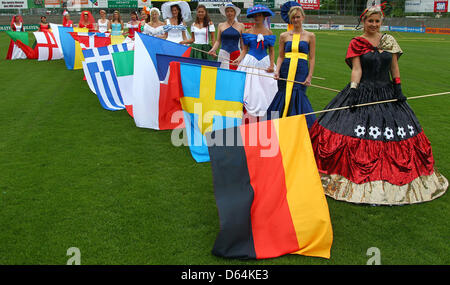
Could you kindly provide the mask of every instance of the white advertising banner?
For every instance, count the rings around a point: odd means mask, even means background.
[[[231,2],[231,0],[230,1],[224,0],[220,0],[214,1],[216,0],[205,1],[199,1],[199,5],[200,4],[204,5],[207,9],[217,9],[222,6],[226,4],[227,2]]]
[[[27,1],[28,0],[0,0],[0,9],[24,9],[28,8]]]
[[[434,11],[434,0],[405,0],[405,13],[419,13],[428,12],[433,13]]]

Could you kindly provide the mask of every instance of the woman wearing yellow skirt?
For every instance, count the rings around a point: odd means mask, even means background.
[[[111,45],[120,44],[124,41],[124,38],[122,34],[124,25],[119,12],[118,10],[114,11],[112,20],[109,23],[110,26],[109,29],[111,32]]]

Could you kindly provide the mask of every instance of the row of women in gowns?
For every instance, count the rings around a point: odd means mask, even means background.
[[[395,102],[327,112],[317,119],[313,114],[306,116],[316,162],[321,176],[325,194],[335,199],[355,203],[390,205],[409,204],[430,201],[443,195],[448,187],[448,180],[435,169],[431,145],[401,89],[398,61],[403,52],[394,37],[379,32],[383,16],[381,8],[376,6],[365,10],[360,19],[364,25],[364,35],[351,39],[345,60],[351,69],[351,82],[326,106],[325,110],[383,100],[399,99]],[[196,13],[201,15],[191,27],[192,38],[188,35],[185,23],[190,18],[190,11],[181,9],[185,2],[170,2],[163,12],[167,21],[156,25],[139,27],[142,32],[184,44],[191,44],[197,51],[191,56],[211,59],[219,49],[217,60],[222,62],[221,67],[241,70],[247,72],[244,100],[245,112],[260,119],[270,119],[314,112],[306,95],[307,88],[310,84],[315,64],[315,35],[302,29],[302,25],[305,15],[300,5],[292,1],[282,6],[282,18],[293,26],[292,30],[282,33],[279,40],[278,64],[274,64],[274,47],[277,39],[263,24],[265,18],[274,14],[269,9],[258,4],[247,10],[247,17],[254,19],[255,25],[246,32],[242,23],[236,21],[241,9],[230,3],[220,9],[227,20],[219,24],[217,31],[205,13]],[[152,24],[159,21],[160,11],[155,8],[149,12]],[[209,40],[214,38],[213,32],[217,32],[217,38],[211,45]]]
[[[308,114],[306,118],[316,161],[326,195],[338,200],[356,203],[379,205],[392,205],[411,204],[430,201],[443,195],[448,187],[448,180],[435,169],[431,145],[402,92],[398,62],[402,51],[395,38],[379,31],[383,17],[381,6],[374,6],[365,10],[360,19],[364,25],[364,35],[351,39],[345,60],[352,71],[351,82],[326,106],[325,110],[348,106],[345,110],[327,112],[317,119],[314,114]],[[273,50],[276,40],[269,30],[262,27],[262,19],[273,14],[267,7],[257,5],[247,10],[247,17],[254,19],[255,25],[245,32],[235,20],[239,10],[231,4],[224,6],[227,21],[219,25],[217,40],[209,54],[214,54],[220,44],[218,60],[223,62],[222,67],[247,71],[244,105],[247,113],[260,119],[270,119],[314,112],[305,93],[311,82],[315,61],[315,34],[303,30],[302,25],[305,15],[302,8],[295,2],[288,2],[283,16],[293,26],[292,30],[281,34],[279,41],[279,56],[275,66]],[[359,107],[352,107],[359,104],[397,98],[396,102]],[[263,75],[271,76],[285,80],[274,80]]]

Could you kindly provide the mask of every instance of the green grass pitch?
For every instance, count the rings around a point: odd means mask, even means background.
[[[327,198],[333,226],[334,239],[330,260],[296,255],[289,255],[273,259],[254,261],[229,260],[213,256],[211,252],[219,227],[219,223],[213,189],[210,163],[196,164],[192,158],[187,147],[175,147],[170,143],[171,132],[137,128],[126,111],[111,112],[103,109],[83,79],[83,70],[67,71],[63,60],[44,62],[33,60],[4,61],[10,40],[5,33],[0,33],[0,217],[0,264],[65,264],[70,257],[66,253],[69,247],[78,247],[81,252],[81,264],[107,264],[192,265],[196,264],[227,265],[306,265],[365,264],[370,257],[366,255],[368,247],[378,247],[381,254],[381,264],[450,264],[450,197],[448,193],[436,200],[422,204],[403,206],[364,206],[340,202]],[[404,51],[399,61],[403,90],[406,96],[411,96],[450,91],[450,37],[443,35],[392,33]],[[315,75],[326,80],[312,80],[314,84],[341,90],[350,81],[350,70],[344,62],[348,42],[360,32],[316,31],[317,41]],[[450,95],[409,101],[432,144],[437,169],[448,178],[450,177],[449,118]],[[307,94],[315,110],[321,110],[335,96],[333,92],[310,87]]]

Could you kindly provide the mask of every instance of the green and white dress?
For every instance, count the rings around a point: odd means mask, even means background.
[[[192,24],[191,27],[191,33],[194,33],[195,40],[193,44],[190,46],[194,48],[191,51],[191,57],[194,58],[213,60],[215,59],[211,56],[206,53],[212,48],[212,47],[209,41],[210,34],[211,32],[215,32],[215,28],[213,24],[211,24],[207,27],[199,28]],[[198,50],[206,51],[202,52]]]

